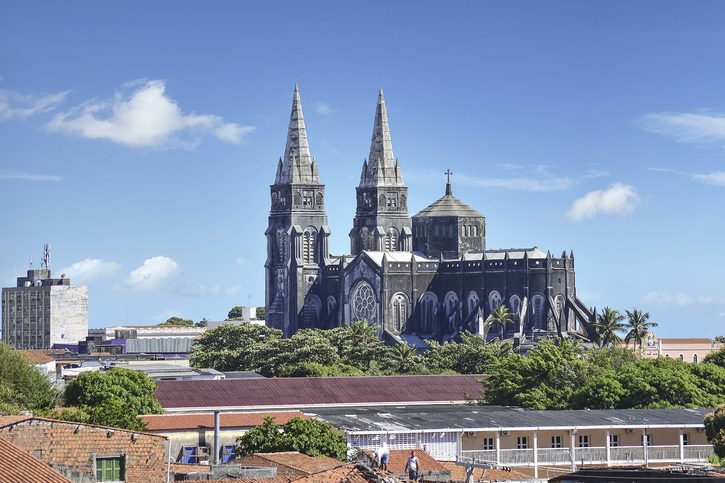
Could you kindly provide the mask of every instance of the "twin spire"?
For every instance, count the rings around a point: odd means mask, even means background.
[[[295,83],[287,140],[284,157],[279,160],[275,184],[301,183],[306,184],[320,184],[319,176],[315,159],[311,157],[298,87]]]
[[[320,184],[319,175],[315,159],[311,156],[308,141],[298,86],[295,85],[286,145],[284,157],[279,159],[275,184],[301,183],[306,184]],[[360,182],[360,187],[393,186],[404,186],[402,175],[398,162],[395,158],[393,151],[383,90],[379,90],[369,156],[363,164]]]
[[[369,157],[364,161],[359,187],[392,186],[404,186],[402,175],[398,162],[395,158],[393,150],[384,95],[381,88],[378,97],[370,149]]]

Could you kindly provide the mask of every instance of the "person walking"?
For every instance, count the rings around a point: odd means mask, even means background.
[[[419,472],[419,461],[414,451],[411,451],[410,456],[407,461],[405,469],[408,473],[409,479],[413,481],[418,481]]]

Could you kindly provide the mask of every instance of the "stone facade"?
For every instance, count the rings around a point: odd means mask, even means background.
[[[19,349],[49,349],[54,344],[73,344],[85,339],[88,333],[88,289],[84,286],[72,286],[69,279],[63,276],[57,279],[52,278],[50,269],[44,268],[27,271],[27,276],[18,278],[16,287],[2,288],[2,340],[10,345]]]
[[[266,295],[267,325],[281,329],[287,338],[300,328],[332,328],[364,319],[379,326],[381,337],[393,342],[421,343],[423,338],[450,340],[465,330],[491,338],[501,333],[488,334],[484,321],[497,306],[505,304],[513,314],[514,323],[506,326],[503,336],[524,343],[548,336],[585,337],[585,327],[595,316],[576,296],[573,253],[554,256],[537,248],[486,250],[486,217],[453,195],[450,178],[443,196],[410,219],[407,205],[408,189],[403,180],[400,162],[394,157],[385,101],[381,90],[378,97],[369,157],[364,160],[359,184],[356,190],[357,208],[350,233],[351,255],[333,256],[328,253],[329,232],[324,205],[316,203],[314,192],[325,198],[315,159],[310,156],[298,90],[296,87],[285,155],[278,165],[267,232]]]
[[[166,438],[150,434],[40,418],[30,418],[13,424],[0,427],[0,438],[30,453],[39,460],[49,465],[57,472],[78,483],[92,482],[96,481],[96,471],[100,460],[104,458],[121,458],[123,480],[130,482],[166,482]]]

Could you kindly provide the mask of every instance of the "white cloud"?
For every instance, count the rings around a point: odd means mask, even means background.
[[[716,143],[725,142],[725,115],[707,111],[692,113],[681,113],[673,112],[649,113],[642,117],[641,123],[643,128],[650,132],[670,137],[680,142],[693,143]]]
[[[622,216],[632,214],[638,205],[639,199],[636,189],[632,186],[620,183],[616,183],[606,189],[592,191],[574,201],[572,205],[566,213],[567,218],[574,221],[578,221],[591,218],[597,215],[617,215]]]
[[[13,180],[36,181],[60,181],[63,179],[61,176],[44,174],[30,173],[22,171],[16,170],[8,170],[4,171],[0,171],[0,180]]]
[[[316,113],[323,115],[327,115],[332,114],[333,110],[330,104],[322,102],[315,104]]]
[[[245,136],[253,131],[254,127],[225,122],[221,117],[209,114],[184,114],[178,104],[165,94],[165,82],[160,80],[127,82],[116,94],[113,99],[104,101],[89,101],[66,112],[55,115],[46,126],[52,131],[69,132],[93,139],[103,139],[131,147],[189,147],[198,144],[200,134],[209,134],[223,141],[237,144],[242,142]]]
[[[183,288],[180,290],[180,294],[197,297],[220,296],[229,296],[238,294],[242,290],[242,285],[228,285],[218,284],[210,285],[200,284]]]
[[[706,295],[694,295],[684,292],[650,291],[645,294],[643,298],[643,302],[666,306],[679,306],[683,307],[697,304],[698,305],[714,306],[725,305],[725,298]]]
[[[54,110],[60,104],[64,101],[69,91],[40,95],[29,95],[7,90],[0,90],[0,121],[5,121],[16,118],[24,119],[37,114]]]
[[[61,269],[60,273],[64,273],[77,282],[87,282],[99,278],[111,276],[117,272],[121,266],[119,263],[112,261],[107,261],[100,259],[94,259],[88,258]]]
[[[178,263],[169,257],[163,256],[156,256],[145,260],[141,266],[133,270],[127,278],[126,285],[132,288],[140,290],[152,290],[160,287],[163,282],[179,273],[180,269]]]
[[[693,180],[713,185],[721,186],[725,186],[725,172],[719,171],[721,172],[715,172],[700,174],[695,174],[691,175]]]

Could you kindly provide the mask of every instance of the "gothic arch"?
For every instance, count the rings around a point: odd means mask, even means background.
[[[490,312],[496,309],[500,306],[502,301],[502,297],[500,293],[498,291],[494,290],[489,293],[488,299]]]
[[[399,237],[399,233],[397,229],[392,227],[387,230],[384,241],[385,247],[385,251],[397,251],[397,246]]]
[[[438,309],[438,298],[433,292],[425,292],[421,297],[418,304],[420,308],[420,329],[422,333],[428,334],[433,333],[434,329],[435,321]]]
[[[368,251],[372,250],[372,237],[367,227],[363,227],[360,231],[360,241],[362,246],[362,250],[368,250]]]
[[[322,209],[323,207],[324,200],[324,196],[321,192],[317,192],[316,194],[315,201],[315,207],[318,209]]]
[[[454,291],[450,291],[446,293],[444,300],[445,313],[449,331],[454,331],[457,325],[458,320],[459,306],[459,301],[458,296]]]
[[[517,295],[512,295],[509,300],[509,306],[511,310],[513,322],[516,329],[518,331],[520,326],[519,325],[521,322],[521,298]]]
[[[350,302],[352,321],[366,320],[370,323],[377,323],[377,300],[374,288],[369,282],[364,280],[357,283],[351,292]]]
[[[386,198],[384,194],[380,194],[379,198],[378,207],[380,209],[382,209],[386,207]]]
[[[480,299],[476,291],[471,290],[469,293],[467,299],[467,311],[468,309],[467,316],[469,317],[477,311],[480,303]]]
[[[308,294],[305,298],[303,308],[303,319],[304,327],[311,328],[315,328],[319,325],[321,313],[321,302],[319,297],[314,294]]]
[[[288,246],[287,239],[287,233],[281,228],[279,228],[276,233],[277,252],[277,256],[278,264],[283,264],[286,259]]]
[[[538,329],[543,328],[543,325],[546,321],[545,314],[545,307],[546,303],[543,294],[537,292],[532,298],[530,303],[532,322],[533,320],[533,328]]]
[[[302,252],[301,257],[304,263],[315,263],[316,259],[317,243],[317,231],[314,227],[310,226],[304,229],[302,236]]]
[[[566,331],[568,328],[566,323],[565,304],[564,296],[560,294],[555,297],[555,308],[557,315],[559,318],[559,326],[562,331]]]
[[[398,292],[391,297],[390,305],[391,323],[387,324],[389,328],[399,333],[403,332],[408,318],[410,303],[407,295],[401,292]]]
[[[300,206],[302,203],[302,198],[300,193],[299,192],[295,192],[293,197],[293,201],[295,206]]]
[[[332,327],[336,326],[337,318],[337,300],[333,295],[329,295],[326,300],[327,308],[327,327],[332,326]]]

